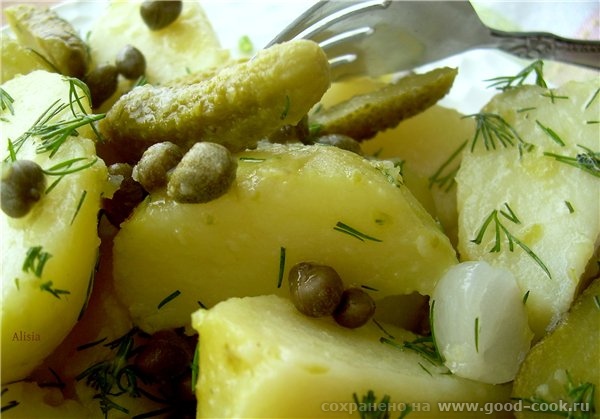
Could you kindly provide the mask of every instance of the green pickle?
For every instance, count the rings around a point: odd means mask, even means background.
[[[395,127],[401,121],[419,113],[431,106],[448,93],[457,74],[457,69],[442,67],[423,74],[412,74],[404,77],[375,91],[353,97],[345,101],[313,114],[309,122],[312,127],[317,127],[318,135],[333,134],[344,134],[360,142],[373,137],[380,131]]]
[[[55,12],[47,8],[36,7],[31,5],[21,4],[6,8],[4,12],[10,27],[15,34],[20,44],[32,50],[46,60],[53,69],[64,75],[83,79],[88,69],[90,58],[88,49],[71,24],[58,16]]]
[[[138,160],[144,150],[154,143],[168,140],[188,150],[196,142],[207,141],[223,145],[233,152],[251,147],[285,125],[298,123],[319,100],[330,85],[329,66],[326,55],[316,43],[304,39],[276,45],[263,51],[252,60],[225,68],[212,77],[198,83],[169,87],[148,85],[136,88],[119,99],[98,126],[110,145],[117,150],[121,158],[130,161]]]

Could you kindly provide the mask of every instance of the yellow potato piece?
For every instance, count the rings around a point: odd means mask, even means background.
[[[523,400],[524,410],[516,417],[529,419],[547,417],[547,412],[526,411],[525,407],[530,406],[538,410],[544,406],[531,406],[536,400],[548,403],[556,403],[557,408],[565,414],[572,412],[583,415],[591,413],[593,406],[600,407],[600,363],[600,341],[597,334],[600,329],[600,279],[596,279],[576,301],[557,327],[529,352],[515,380],[512,397]]]
[[[51,65],[46,62],[42,57],[31,50],[22,46],[15,40],[10,39],[5,33],[1,33],[1,56],[0,60],[1,74],[1,82],[3,83],[20,74],[27,74],[36,70],[41,70],[52,71]]]
[[[464,260],[485,260],[493,265],[507,268],[514,274],[524,295],[528,293],[527,308],[531,328],[539,338],[552,328],[570,307],[588,263],[594,254],[600,233],[600,182],[597,159],[600,146],[598,124],[600,109],[599,80],[593,79],[586,82],[573,82],[552,90],[534,86],[525,86],[507,91],[495,97],[482,111],[498,125],[500,132],[512,134],[513,146],[503,146],[497,136],[492,138],[496,144],[494,149],[490,139],[486,150],[483,135],[479,136],[474,147],[472,137],[463,154],[461,166],[456,178],[459,219],[459,253]],[[590,173],[577,164],[579,160],[587,162]],[[499,116],[507,125],[500,123]],[[596,160],[594,170],[593,152]]]
[[[181,14],[173,23],[158,31],[152,31],[146,25],[140,15],[141,0],[124,1],[115,0],[110,2],[106,10],[96,21],[90,33],[88,41],[91,49],[92,61],[94,65],[113,63],[119,51],[128,44],[132,45],[142,52],[146,60],[146,77],[149,83],[162,84],[172,79],[209,68],[221,66],[230,60],[229,52],[221,48],[219,41],[199,1],[184,1]]]
[[[360,328],[352,330],[341,327],[328,318],[317,319],[308,317],[298,312],[291,302],[275,295],[226,300],[209,310],[199,310],[191,316],[194,327],[199,333],[199,378],[196,388],[198,403],[197,418],[229,417],[298,417],[307,418],[330,417],[357,417],[357,406],[354,402],[353,393],[360,400],[371,390],[379,403],[385,395],[389,396],[390,417],[398,417],[408,409],[413,409],[407,416],[417,418],[464,417],[466,413],[459,411],[440,413],[437,402],[479,402],[483,409],[484,403],[509,402],[510,385],[489,385],[451,375],[442,367],[433,365],[414,351],[400,349],[380,341],[381,337],[389,337],[372,322]],[[393,336],[396,343],[415,340],[415,336],[401,329],[385,325],[385,331]],[[503,412],[496,412],[492,417],[511,416]],[[372,405],[362,409],[374,409]]]
[[[455,253],[450,243],[433,220],[404,186],[399,183],[398,170],[389,162],[371,163],[358,155],[330,146],[292,146],[272,145],[238,154],[238,177],[226,195],[205,204],[179,204],[168,198],[164,192],[153,194],[137,208],[131,218],[122,224],[114,245],[114,274],[117,293],[130,310],[135,322],[148,331],[189,324],[189,314],[201,304],[211,306],[230,297],[276,293],[283,296],[288,295],[287,274],[293,265],[302,261],[313,261],[333,266],[348,285],[364,285],[379,290],[371,292],[375,299],[417,291],[427,295],[448,267],[456,263]]]
[[[2,383],[24,378],[61,342],[76,322],[87,301],[98,250],[97,216],[100,206],[100,198],[107,177],[104,163],[96,158],[94,144],[89,126],[78,128],[79,136],[68,137],[52,158],[48,152],[38,153],[39,137],[31,136],[16,152],[16,158],[34,160],[45,169],[76,158],[83,158],[72,164],[71,168],[92,164],[89,168],[65,175],[33,208],[25,217],[16,219],[0,212],[2,259]],[[63,76],[43,71],[36,71],[24,76],[16,77],[1,86],[14,100],[14,116],[6,109],[2,111],[0,126],[3,161],[8,158],[8,139],[16,143],[20,135],[31,127],[40,116],[58,100],[64,104],[69,103],[70,84]],[[69,120],[73,117],[68,106],[54,117],[52,121]],[[60,176],[47,176],[48,187]],[[82,100],[85,110],[89,112],[88,101]],[[77,94],[83,96],[82,91],[75,87]]]

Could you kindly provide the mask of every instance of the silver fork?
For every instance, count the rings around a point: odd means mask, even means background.
[[[521,58],[534,59],[549,59],[599,69],[600,65],[600,41],[579,40],[563,38],[550,33],[536,32],[504,32],[484,26],[469,1],[409,1],[377,0],[339,1],[320,1],[310,8],[282,31],[267,46],[293,39],[310,39],[319,43],[329,57],[333,79],[362,74],[375,76],[410,69],[476,48],[496,48]]]

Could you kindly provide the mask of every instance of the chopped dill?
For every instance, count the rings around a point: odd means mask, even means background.
[[[535,75],[535,85],[540,87],[547,88],[547,82],[544,80],[543,69],[544,64],[542,60],[537,60],[526,67],[514,76],[502,76],[486,80],[484,81],[493,82],[487,87],[494,87],[498,90],[504,91],[516,87],[523,85],[528,77],[532,74]]]
[[[569,201],[565,201],[565,205],[567,208],[570,214],[574,213],[574,211],[575,211],[573,206],[572,205]]]
[[[548,152],[544,152],[544,155],[555,159],[556,161],[573,166],[596,177],[600,177],[600,152],[595,152],[585,146],[577,145],[584,150],[575,156],[567,156]]]
[[[277,288],[281,288],[283,280],[285,270],[286,254],[286,248],[284,247],[280,247],[279,258],[279,266],[278,275]]]
[[[530,290],[528,290],[524,295],[522,301],[522,302],[524,306],[527,302],[529,298],[530,294]]]
[[[43,251],[43,246],[33,246],[28,249],[26,255],[22,268],[22,272],[32,272],[36,277],[41,278],[43,271],[44,267],[47,262],[53,255],[48,252]]]
[[[588,109],[592,104],[599,96],[600,92],[600,88],[597,88],[589,100],[586,104],[584,108],[584,109]]]
[[[53,288],[53,281],[49,281],[45,282],[40,285],[40,290],[48,292],[56,298],[61,300],[61,295],[66,295],[70,294],[70,291],[61,289]]]
[[[369,240],[376,242],[382,242],[382,240],[376,238],[363,233],[357,230],[342,222],[337,222],[335,227],[333,229],[340,232],[347,234],[361,241]]]
[[[376,292],[379,291],[379,290],[373,287],[366,285],[362,284],[364,285],[361,285],[361,288],[372,291]]]
[[[178,297],[181,293],[181,291],[177,290],[175,291],[166,297],[158,304],[157,309],[161,309],[164,306],[170,302],[174,299]]]
[[[513,253],[515,244],[520,247],[528,256],[532,258],[535,262],[546,274],[550,279],[552,277],[547,267],[533,251],[519,239],[513,235],[501,221],[499,215],[516,224],[520,224],[520,221],[507,203],[503,204],[508,212],[501,210],[494,209],[485,219],[475,238],[470,241],[478,245],[482,243],[485,234],[490,224],[494,224],[495,237],[494,246],[490,249],[490,253],[501,252],[502,232],[508,241],[508,249]]]
[[[455,166],[444,174],[445,169],[458,157],[459,157],[469,140],[465,140],[448,158],[429,179],[429,189],[436,185],[445,192],[449,192],[456,183],[455,178],[460,166],[460,159]]]
[[[286,95],[285,100],[284,108],[281,114],[280,115],[280,119],[283,120],[286,118],[289,112],[291,103],[290,104],[290,99],[289,95]]]
[[[523,411],[536,411],[535,406],[542,404],[548,406],[548,410],[543,411],[549,414],[566,417],[573,419],[590,419],[595,417],[596,412],[595,399],[596,385],[590,382],[575,383],[570,374],[566,371],[567,380],[564,386],[564,391],[566,395],[565,399],[561,400],[561,403],[554,403],[539,396],[525,397],[513,397],[512,399],[524,402]]]
[[[475,119],[476,125],[475,133],[471,143],[470,151],[473,152],[480,137],[482,137],[485,150],[496,149],[498,143],[505,148],[515,146],[515,142],[522,144],[526,144],[513,127],[500,115],[492,113],[478,113],[464,116],[461,118],[471,118]]]
[[[254,46],[252,41],[249,36],[245,35],[244,35],[239,38],[238,43],[238,48],[240,52],[247,55],[252,54],[254,50]]]
[[[196,346],[191,366],[191,375],[192,373],[191,382],[191,389],[193,393],[195,391],[199,376],[200,349],[200,345],[199,342]]]
[[[94,347],[102,343],[107,340],[107,337],[105,337],[94,341],[90,342],[77,346],[76,349],[78,351],[82,351],[92,347]]]
[[[570,98],[567,96],[562,96],[553,94],[555,93],[551,90],[549,90],[548,93],[545,93],[540,96],[550,98],[552,104],[556,103],[555,100],[558,99],[567,100]]]
[[[11,115],[14,115],[14,108],[12,104],[14,103],[14,100],[7,91],[2,88],[0,88],[0,109],[3,111],[7,109],[8,109]]]
[[[549,127],[548,127],[544,125],[538,120],[534,121],[536,122],[537,126],[541,128],[543,132],[547,134],[553,141],[559,145],[564,147],[565,143],[556,132]]]
[[[373,390],[370,390],[359,399],[357,394],[353,392],[352,397],[358,411],[361,419],[389,419],[390,417],[389,411],[390,407],[390,396],[386,394],[378,402]]]
[[[87,195],[87,191],[85,190],[83,190],[77,205],[74,213],[69,224],[72,225],[80,210],[84,202]]]

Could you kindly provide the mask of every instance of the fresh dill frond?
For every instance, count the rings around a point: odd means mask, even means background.
[[[429,189],[436,185],[445,192],[449,192],[456,183],[455,178],[460,166],[460,160],[452,169],[446,170],[449,165],[456,159],[458,158],[469,141],[465,140],[448,158],[429,179]]]
[[[181,294],[181,290],[177,290],[175,291],[166,297],[158,304],[157,309],[160,309],[167,304],[176,298]]]
[[[54,288],[53,285],[53,281],[48,281],[44,283],[42,283],[39,288],[43,291],[48,292],[56,298],[61,300],[61,295],[66,295],[70,294],[70,291],[62,289]]]
[[[537,126],[541,128],[544,133],[545,133],[557,144],[564,147],[565,143],[557,133],[549,127],[544,125],[538,120],[534,121],[536,122]]]
[[[543,66],[544,64],[542,60],[537,60],[532,63],[513,76],[502,76],[486,80],[484,81],[493,82],[487,87],[494,87],[498,90],[504,91],[515,87],[522,86],[530,75],[535,75],[535,85],[545,88],[547,88],[547,84],[544,78],[543,71]]]
[[[582,145],[577,145],[584,151],[574,156],[560,155],[555,153],[547,152],[542,153],[546,156],[554,158],[557,161],[577,168],[596,177],[600,177],[600,152],[596,152]]]
[[[369,390],[366,394],[362,395],[360,401],[357,394],[353,393],[352,397],[359,413],[361,419],[389,419],[390,415],[389,411],[391,406],[390,403],[391,397],[386,394],[378,401],[373,390]]]
[[[521,223],[517,216],[507,203],[503,204],[508,211],[499,210],[495,209],[487,216],[475,237],[471,242],[480,245],[490,225],[493,224],[494,237],[494,244],[490,251],[492,253],[501,251],[502,243],[502,236],[503,234],[508,242],[508,250],[513,253],[515,244],[521,248],[543,270],[549,278],[553,278],[546,266],[538,256],[524,243],[510,232],[500,219],[499,214],[516,225]]]
[[[486,150],[496,149],[498,144],[506,148],[514,146],[518,143],[521,144],[526,144],[514,128],[501,116],[497,114],[485,112],[463,116],[463,118],[473,118],[476,123],[475,135],[471,141],[470,151],[473,152],[477,144],[480,137],[483,138],[483,143]]]
[[[7,109],[8,109],[11,115],[14,115],[14,108],[12,104],[14,103],[14,100],[7,91],[2,88],[0,88],[0,109],[3,111]]]
[[[361,241],[367,240],[377,242],[383,242],[380,239],[373,237],[361,232],[350,226],[342,222],[337,222],[333,230],[341,232],[347,234]]]
[[[280,246],[279,259],[279,264],[278,275],[277,288],[281,288],[283,280],[285,270],[286,256],[286,248],[282,246],[281,248]]]
[[[32,272],[36,277],[41,278],[45,265],[52,256],[49,252],[43,251],[43,246],[33,246],[28,249],[26,255],[22,268],[22,272]]]

